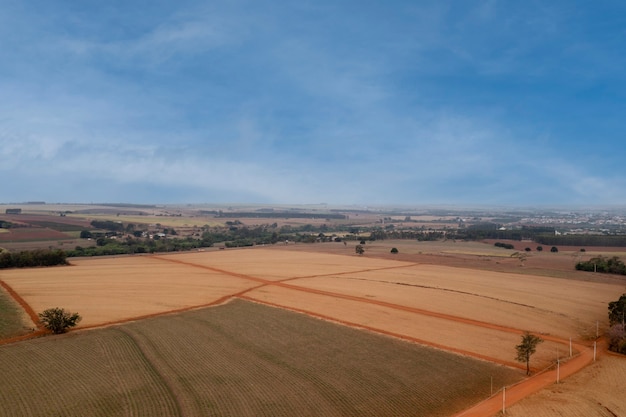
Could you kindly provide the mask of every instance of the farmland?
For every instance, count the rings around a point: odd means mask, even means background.
[[[197,374],[186,373],[192,366],[179,359],[175,363],[161,362],[177,349],[191,349],[199,355],[202,363],[220,349],[202,350],[207,340],[195,341],[195,333],[210,334],[210,339],[218,338],[198,323],[224,313],[235,321],[211,329],[240,329],[229,346],[250,346],[248,335],[259,331],[242,327],[258,316],[281,313],[299,319],[317,317],[311,323],[328,325],[327,321],[345,325],[332,327],[347,335],[385,335],[385,358],[371,361],[385,367],[371,372],[386,376],[383,392],[399,392],[392,402],[407,403],[415,411],[418,403],[429,404],[431,394],[403,379],[388,361],[400,346],[430,346],[459,354],[440,360],[421,352],[431,363],[456,365],[430,367],[418,362],[409,372],[431,378],[460,378],[449,373],[478,359],[490,361],[495,368],[477,371],[476,380],[464,382],[475,394],[444,390],[441,394],[453,408],[429,409],[426,415],[450,415],[490,395],[481,381],[488,381],[495,369],[505,369],[517,378],[523,378],[522,365],[513,360],[521,332],[529,329],[545,338],[530,364],[535,371],[553,367],[556,359],[569,359],[567,340],[573,338],[575,353],[588,350],[598,325],[601,333],[606,325],[606,304],[626,291],[624,278],[570,270],[576,252],[534,253],[523,263],[510,251],[479,243],[386,241],[367,243],[365,256],[356,256],[353,244],[278,245],[245,249],[212,250],[173,254],[71,259],[72,266],[41,269],[1,271],[0,278],[21,295],[36,312],[57,305],[82,313],[79,329],[97,328],[86,332],[74,332],[55,340],[79,346],[84,338],[98,338],[98,345],[116,344],[106,349],[120,361],[134,363],[133,369],[141,368],[123,352],[130,352],[129,337],[140,347],[152,373],[157,366],[164,386],[147,388],[145,380],[132,387],[102,388],[87,375],[75,381],[90,387],[84,391],[108,392],[107,396],[83,399],[100,410],[121,406],[107,415],[130,415],[135,401],[128,389],[169,390],[170,401],[159,405],[170,414],[196,415],[203,406],[216,407],[213,399],[189,391],[190,381],[204,381],[214,371],[200,367]],[[308,350],[339,360],[328,366],[352,377],[340,383],[347,391],[332,386],[328,392],[320,389],[330,383],[323,378],[328,368],[300,368],[279,352],[262,350],[260,357],[279,363],[289,372],[314,378],[315,384],[285,378],[293,386],[304,387],[325,398],[319,407],[329,407],[327,415],[368,415],[350,401],[364,402],[354,381],[356,371],[340,367],[346,360],[336,349],[328,352],[320,339],[311,340],[291,328],[308,328],[309,324],[286,325],[292,336],[281,335],[276,318],[258,326],[266,329],[261,338],[278,345],[281,338],[305,341]],[[281,407],[295,407],[253,391],[255,406],[242,399],[249,411],[219,408],[215,415],[280,415]],[[13,349],[45,347],[49,338],[0,347],[0,353]],[[359,340],[343,344],[333,334],[340,351],[366,347],[374,342]],[[204,391],[221,392],[219,384],[243,388],[221,375]],[[250,384],[250,376],[231,369],[239,384]],[[389,409],[367,403],[367,409],[384,415]],[[40,352],[32,366],[50,366]],[[249,359],[253,369],[267,369],[254,356]],[[399,408],[392,415],[425,415]],[[419,398],[405,399],[407,390],[420,393]],[[388,254],[392,245],[401,249],[398,255]],[[161,322],[162,334],[150,327]],[[366,354],[359,359],[360,366],[368,363]],[[83,363],[95,361],[86,353]],[[167,347],[174,340],[180,341],[176,347]],[[337,402],[329,392],[340,393]],[[277,408],[267,411],[267,401]],[[125,378],[122,370],[116,370],[118,377]],[[300,347],[298,351],[302,360],[306,356]]]
[[[276,416],[347,416],[416,415],[447,416],[489,393],[491,376],[498,385],[514,382],[522,376],[510,369],[314,319],[307,316],[243,301],[234,301],[226,305],[64,336],[57,339],[48,338],[2,347],[0,354],[4,376],[0,382],[1,416],[41,416],[55,414],[67,416],[97,415]]]
[[[0,340],[10,337],[26,333],[27,324],[24,312],[23,312],[18,304],[11,298],[7,292],[0,288]]]

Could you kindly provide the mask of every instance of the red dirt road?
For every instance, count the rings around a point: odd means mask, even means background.
[[[518,402],[528,396],[557,382],[557,370],[555,369],[537,374],[503,391],[502,390],[488,399],[454,416],[455,417],[490,417]],[[579,355],[562,364],[559,368],[558,372],[559,381],[572,375],[591,363],[594,359],[594,347],[585,347],[577,344],[577,349],[581,350]]]

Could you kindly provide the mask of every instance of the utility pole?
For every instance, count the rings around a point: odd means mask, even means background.
[[[503,398],[502,409],[502,413],[505,414],[505,407],[506,391],[506,387],[503,387]]]

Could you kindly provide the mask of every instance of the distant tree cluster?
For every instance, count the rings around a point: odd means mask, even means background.
[[[31,251],[23,251],[14,253],[8,252],[4,252],[0,253],[0,269],[9,268],[15,268],[36,267],[62,265],[67,265],[67,253],[61,250],[35,250]]]
[[[496,242],[495,244],[494,242],[494,246],[506,249],[514,249],[514,245],[512,244],[504,243],[500,242]]]
[[[539,234],[533,239],[537,242],[546,245],[577,246],[577,247],[596,246],[626,247],[626,235],[605,235],[583,234],[568,234],[564,235],[544,234]]]
[[[615,256],[610,258],[599,256],[589,259],[591,260],[578,262],[575,267],[578,270],[605,273],[626,275],[626,266],[622,260]]]
[[[210,240],[189,238],[181,239],[141,239],[129,237],[125,239],[113,239],[101,237],[96,240],[96,246],[90,247],[84,247],[78,246],[73,250],[66,251],[69,257],[90,256],[99,256],[129,254],[151,253],[160,252],[169,252],[186,251],[204,247],[210,247],[214,243]]]
[[[117,231],[120,232],[124,230],[124,226],[122,222],[111,221],[109,220],[93,220],[90,225],[94,227],[94,228],[113,231]]]
[[[222,212],[221,210],[217,212],[208,212],[216,215],[216,217],[228,217],[251,218],[272,218],[287,219],[294,218],[317,219],[332,219],[343,220],[347,219],[347,215],[335,213],[317,213],[303,212],[287,211],[289,212],[281,211],[268,211],[266,210],[254,212]]]

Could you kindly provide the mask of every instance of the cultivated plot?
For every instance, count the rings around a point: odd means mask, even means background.
[[[0,361],[3,365],[3,376],[0,380],[0,416],[85,416],[254,416],[356,416],[409,415],[448,416],[489,395],[491,381],[500,386],[519,380],[522,375],[508,368],[337,325],[280,309],[235,300],[225,305],[52,338],[39,339],[0,347]]]

